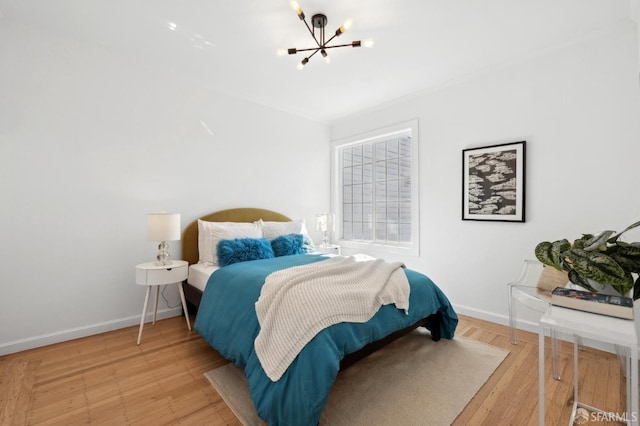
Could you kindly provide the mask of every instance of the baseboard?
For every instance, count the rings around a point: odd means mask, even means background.
[[[452,305],[457,313],[475,318],[480,319],[499,324],[509,326],[508,317],[504,315],[500,315],[493,312],[486,311],[461,305],[456,304],[452,304]]]
[[[0,344],[0,356],[44,346],[102,333],[135,325],[139,325],[141,319],[137,315],[119,319],[85,326],[18,340],[2,344]],[[157,311],[157,319],[163,319],[182,315],[182,308],[171,308]],[[152,313],[147,314],[147,321],[152,321]]]
[[[458,313],[472,317],[507,326],[509,326],[509,320],[507,315],[500,315],[490,312],[464,306],[451,304]],[[539,326],[537,322],[526,320],[516,319],[516,329],[524,330],[533,333],[538,334],[539,330]],[[601,350],[606,352],[615,353],[615,349],[613,345],[598,341],[590,340],[586,344],[590,347]],[[558,339],[569,342],[573,342],[573,336],[565,333],[558,333]]]

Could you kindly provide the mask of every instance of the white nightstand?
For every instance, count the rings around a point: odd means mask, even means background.
[[[160,286],[170,284],[177,284],[179,291],[188,328],[191,331],[191,327],[186,302],[182,286],[182,282],[188,278],[188,262],[180,260],[173,260],[171,265],[157,265],[153,262],[149,262],[136,265],[136,284],[148,286],[147,288],[137,341],[137,345],[140,345],[150,295],[151,287],[155,286],[156,289],[153,316],[153,324],[155,324],[157,311]]]
[[[327,245],[329,246],[317,245],[319,246],[315,246],[315,252],[320,253],[331,254],[340,255],[341,253],[341,247],[337,245]]]

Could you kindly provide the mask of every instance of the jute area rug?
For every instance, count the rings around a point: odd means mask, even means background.
[[[433,343],[427,331],[416,330],[340,372],[332,388],[319,425],[343,426],[364,425],[450,425],[505,358],[509,352],[473,340],[457,336],[452,340],[443,339]],[[204,374],[241,422],[246,426],[267,425],[257,416],[242,370],[231,363]]]

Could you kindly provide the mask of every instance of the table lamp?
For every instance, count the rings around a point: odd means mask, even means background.
[[[180,240],[181,225],[180,224],[180,214],[163,212],[157,213],[147,214],[147,240],[153,242],[159,242],[158,248],[158,252],[155,263],[157,265],[169,265],[172,263],[170,258],[168,241],[176,241]]]
[[[334,215],[330,213],[318,213],[316,217],[316,230],[322,232],[322,247],[330,247],[329,232],[334,232]]]

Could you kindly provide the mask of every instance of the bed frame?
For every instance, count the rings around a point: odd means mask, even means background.
[[[440,327],[441,315],[439,312],[421,320],[411,326],[397,331],[383,339],[369,344],[356,352],[346,355],[341,362],[340,368],[344,369],[361,359],[418,327],[422,326],[431,330],[431,337],[434,342],[440,340]],[[253,222],[258,220],[283,222],[292,221],[289,217],[277,212],[265,209],[255,208],[238,208],[219,211],[200,217],[201,220],[213,222]],[[182,258],[187,261],[190,265],[198,262],[199,258],[198,247],[198,228],[197,219],[186,227],[182,234]],[[184,281],[183,288],[189,311],[196,316],[203,292]]]

